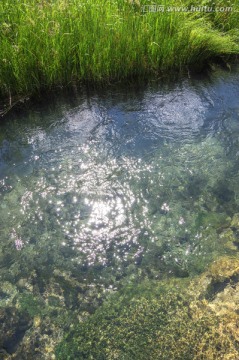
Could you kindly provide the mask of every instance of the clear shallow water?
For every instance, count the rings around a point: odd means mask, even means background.
[[[176,84],[148,86],[144,89],[121,89],[89,95],[76,95],[68,99],[59,99],[43,107],[39,106],[17,117],[13,116],[0,124],[0,280],[11,286],[11,292],[41,294],[45,300],[49,293],[56,292],[61,276],[72,285],[77,280],[77,292],[84,294],[83,298],[71,288],[66,295],[63,290],[59,290],[65,297],[64,306],[71,308],[75,306],[92,307],[100,292],[113,289],[139,277],[189,276],[204,270],[208,263],[221,254],[232,250],[225,249],[219,235],[222,228],[228,225],[229,218],[239,211],[239,73],[218,73],[210,78],[185,80]],[[7,289],[0,300],[4,305],[12,297]]]

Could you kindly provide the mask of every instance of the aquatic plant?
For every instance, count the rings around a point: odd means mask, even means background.
[[[44,302],[39,299],[35,297],[30,293],[28,292],[29,293],[24,293],[19,296],[19,307],[22,312],[25,313],[29,314],[32,317],[43,314],[45,310],[44,307]]]
[[[56,349],[57,359],[106,359],[178,359],[186,360],[193,359],[230,359],[238,355],[236,339],[236,332],[227,329],[224,323],[207,305],[205,301],[194,300],[185,289],[186,283],[169,282],[160,286],[155,283],[140,285],[136,289],[125,288],[122,293],[115,296],[101,307],[86,322],[77,324],[73,329]]]
[[[92,0],[85,1],[73,0],[69,1],[63,0],[38,1],[32,0],[14,1],[3,0],[0,5],[0,96],[9,98],[9,106],[20,98],[13,95],[24,96],[41,90],[64,86],[79,81],[107,83],[113,80],[134,77],[147,77],[150,73],[155,75],[177,71],[186,71],[190,68],[200,68],[213,58],[238,53],[238,12],[236,12],[236,0],[232,1],[234,11],[229,14],[220,13],[212,15],[205,13],[192,14],[184,12],[142,12],[142,7],[149,2],[141,1],[141,7],[124,0],[108,0],[103,2]],[[164,0],[165,6],[172,5],[172,1]]]

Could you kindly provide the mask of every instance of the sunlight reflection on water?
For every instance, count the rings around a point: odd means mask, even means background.
[[[233,135],[239,133],[238,106],[233,96],[229,102],[228,94],[221,94],[221,82],[192,84],[189,80],[168,89],[151,89],[126,95],[122,93],[81,97],[75,106],[57,105],[44,113],[39,114],[30,111],[27,117],[3,124],[0,153],[0,201],[1,244],[14,247],[27,257],[40,256],[43,248],[54,258],[48,262],[54,267],[85,268],[95,267],[115,269],[116,273],[131,264],[153,266],[162,270],[165,266],[169,273],[176,266],[192,271],[195,259],[208,256],[216,250],[216,232],[207,235],[207,227],[216,222],[212,214],[225,218],[239,208],[239,190],[234,179],[238,179],[238,170],[235,163],[238,159],[233,155],[238,153],[238,139]],[[223,84],[233,95],[238,87],[229,77]],[[227,193],[231,208],[222,206],[221,188]],[[230,172],[232,181],[226,178]],[[225,107],[228,115],[225,120]]]

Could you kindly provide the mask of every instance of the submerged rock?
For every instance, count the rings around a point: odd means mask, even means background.
[[[0,359],[2,354],[4,359],[11,359],[13,355],[16,351],[21,343],[24,337],[26,332],[31,326],[32,322],[30,317],[27,313],[23,315],[16,307],[11,306],[11,307],[0,308],[0,321],[1,325],[0,340]]]
[[[238,214],[234,214],[234,215],[231,222],[231,227],[234,227],[239,230],[239,214],[237,213]]]
[[[225,256],[216,260],[211,266],[209,272],[209,276],[211,276],[211,282],[214,284],[231,281],[231,283],[233,282],[237,282],[239,279],[239,259]]]
[[[239,259],[225,256],[215,261],[203,274],[192,279],[174,279],[162,281],[149,281],[133,287],[126,287],[119,293],[111,297],[92,315],[82,323],[75,324],[69,333],[56,349],[57,359],[73,359],[77,358],[88,359],[143,359],[181,359],[194,360],[209,359],[234,360],[239,358],[239,332],[238,328],[239,320]]]

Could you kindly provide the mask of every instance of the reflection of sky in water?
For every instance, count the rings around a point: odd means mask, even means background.
[[[145,112],[140,116],[145,118],[146,125],[154,136],[159,136],[163,138],[177,140],[178,138],[190,140],[193,135],[199,135],[205,119],[205,114],[207,109],[207,105],[197,92],[192,92],[190,88],[189,89],[183,86],[180,86],[171,93],[166,96],[154,96],[150,93],[147,94],[144,100],[144,104]]]
[[[1,240],[14,242],[22,252],[29,246],[48,246],[76,264],[120,267],[122,263],[137,262],[137,258],[152,251],[154,244],[164,249],[162,259],[167,256],[168,248],[180,249],[185,256],[197,249],[201,234],[196,228],[198,212],[208,211],[208,201],[215,207],[215,200],[211,194],[218,181],[224,179],[233,166],[224,147],[227,141],[238,129],[238,107],[234,101],[236,84],[228,85],[233,97],[221,92],[221,84],[194,85],[186,82],[166,90],[148,90],[139,94],[109,96],[109,101],[97,95],[86,99],[82,98],[75,107],[67,109],[63,106],[56,116],[47,113],[43,116],[34,115],[34,126],[31,117],[2,125],[3,135],[1,139],[0,158],[0,168],[1,172],[0,187]],[[172,250],[171,255],[177,262],[181,261]],[[227,110],[227,119],[225,119],[225,105]],[[234,148],[238,145],[235,139]]]

